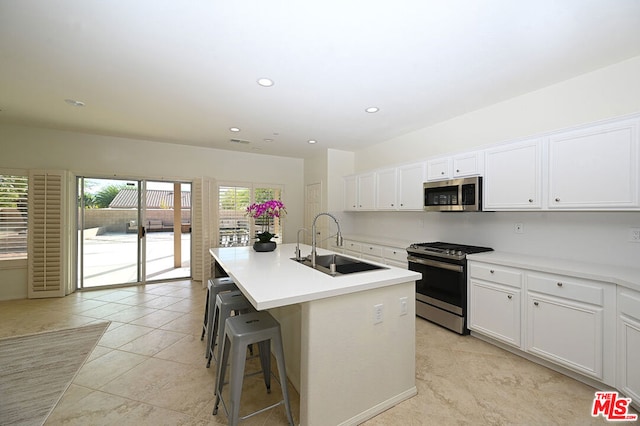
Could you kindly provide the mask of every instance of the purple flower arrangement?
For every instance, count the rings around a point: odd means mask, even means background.
[[[254,203],[247,207],[246,212],[247,215],[255,219],[256,224],[262,224],[262,232],[256,234],[257,239],[261,242],[268,242],[276,235],[269,233],[269,228],[272,218],[277,217],[282,217],[287,213],[284,205],[280,200],[270,200],[263,203]]]
[[[255,218],[269,217],[269,218],[285,216],[286,210],[284,205],[281,201],[277,200],[270,200],[263,203],[254,203],[247,207],[246,211],[248,216]]]

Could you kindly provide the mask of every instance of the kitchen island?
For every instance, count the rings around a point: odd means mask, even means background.
[[[394,267],[333,277],[292,260],[296,244],[281,244],[273,252],[259,253],[248,247],[211,248],[210,252],[220,266],[233,278],[240,289],[257,310],[268,309],[281,324],[282,328],[288,377],[300,395],[300,412],[298,417],[301,425],[345,425],[358,424],[416,394],[415,379],[415,280],[421,276],[414,272]],[[300,245],[303,256],[311,252],[311,246]],[[334,253],[318,248],[319,255]]]

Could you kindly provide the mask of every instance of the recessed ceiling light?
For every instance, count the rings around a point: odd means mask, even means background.
[[[81,107],[85,106],[84,102],[79,101],[71,99],[65,99],[65,102],[70,105],[73,106],[77,107]]]
[[[240,132],[240,129],[236,127],[231,127],[229,130],[232,132]]]
[[[273,139],[267,138],[266,139],[265,137],[264,142],[270,143],[268,142],[273,142]]]
[[[311,144],[315,144],[318,142],[315,140],[309,140],[308,143]]]
[[[258,84],[264,87],[270,87],[274,85],[274,81],[270,79],[266,78],[261,78],[257,80],[257,82]]]
[[[379,108],[377,107],[370,107],[365,109],[365,111],[368,113],[375,113],[379,111]]]

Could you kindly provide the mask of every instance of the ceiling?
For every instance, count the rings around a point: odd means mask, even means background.
[[[548,0],[526,1],[500,0],[334,0],[312,1],[290,0],[134,0],[0,0],[0,122],[240,151],[308,158],[328,148],[354,151],[530,91],[640,55],[640,0]],[[271,87],[258,86],[257,79],[267,77],[276,83]],[[364,112],[367,107],[379,107],[377,114]],[[85,106],[73,106],[64,100],[81,101]]]

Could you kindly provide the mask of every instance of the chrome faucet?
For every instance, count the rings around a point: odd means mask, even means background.
[[[316,266],[316,246],[317,242],[316,231],[316,222],[319,217],[323,215],[328,216],[334,220],[337,226],[336,243],[337,246],[341,247],[343,243],[343,238],[341,232],[339,223],[336,217],[329,213],[323,212],[316,215],[313,221],[312,226],[312,242],[311,261],[311,265],[314,269]]]
[[[302,259],[300,249],[299,247],[300,243],[300,232],[303,231],[307,232],[309,231],[305,228],[302,228],[298,230],[297,235],[297,242],[295,252],[295,258],[297,261],[301,261]]]

